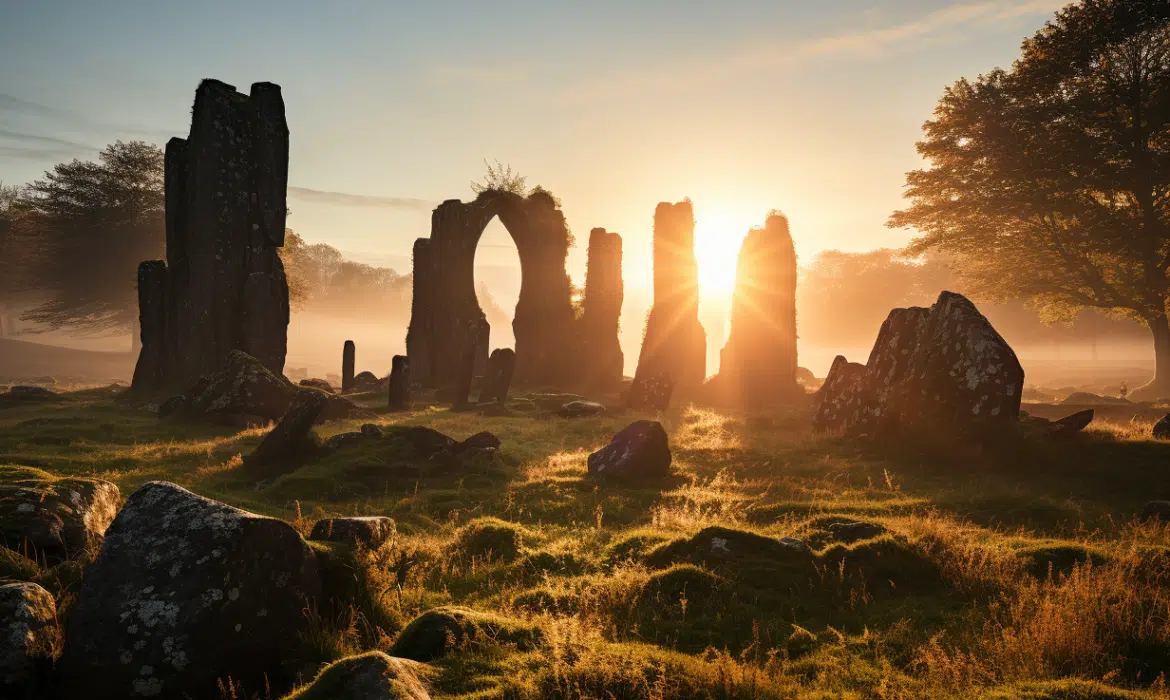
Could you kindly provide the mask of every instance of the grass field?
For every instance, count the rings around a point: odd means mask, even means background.
[[[1134,519],[1146,501],[1170,497],[1170,444],[1148,440],[1149,421],[1095,424],[1077,440],[1055,442],[1024,438],[985,448],[863,444],[837,437],[813,437],[800,411],[748,416],[691,406],[659,416],[671,437],[675,473],[664,483],[596,484],[586,477],[586,455],[639,415],[630,413],[596,418],[488,417],[433,407],[405,413],[381,413],[375,422],[428,425],[459,439],[485,429],[502,438],[501,455],[442,475],[372,446],[359,446],[313,460],[268,483],[249,478],[241,463],[265,432],[157,420],[152,414],[117,405],[106,390],[72,393],[64,404],[0,408],[0,462],[111,480],[127,495],[147,480],[164,479],[237,506],[288,520],[305,532],[324,515],[390,515],[398,523],[395,539],[377,551],[336,552],[317,544],[327,559],[344,561],[351,578],[347,599],[315,610],[299,664],[306,682],[326,662],[376,647],[392,653],[397,635],[416,615],[433,608],[458,605],[480,614],[490,632],[432,664],[427,678],[434,696],[468,698],[895,698],[899,697],[1082,698],[1169,697],[1164,676],[1170,664],[1170,530]],[[9,556],[0,576],[39,580],[58,595],[65,616],[82,574],[73,565],[44,570]],[[708,527],[731,544],[725,556],[708,556],[696,534]],[[802,538],[814,548],[811,554],[779,555],[769,546],[782,537]],[[359,427],[339,421],[317,428],[322,437]]]

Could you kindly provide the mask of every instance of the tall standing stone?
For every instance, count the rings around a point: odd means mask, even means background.
[[[164,166],[166,221],[166,283],[161,295],[154,281],[161,273],[151,267],[147,286],[152,298],[140,312],[157,319],[156,304],[165,308],[163,324],[152,323],[151,337],[143,337],[144,369],[133,388],[152,392],[167,388],[182,388],[220,367],[231,350],[245,351],[278,375],[284,371],[289,316],[288,287],[278,250],[284,244],[289,137],[280,87],[270,83],[254,83],[248,96],[237,92],[234,87],[215,80],[203,80],[196,92],[189,137],[172,139],[167,143]],[[162,357],[157,383],[152,382],[149,357]]]
[[[354,341],[350,340],[346,340],[343,347],[342,370],[342,393],[348,393],[354,389],[354,382],[356,354],[356,349]]]
[[[698,285],[697,262],[694,252],[694,222],[692,204],[688,199],[676,204],[660,203],[656,209],[654,221],[654,303],[647,322],[635,380],[664,375],[670,378],[677,390],[685,390],[699,385],[705,377],[706,334],[698,319]]]
[[[458,410],[466,410],[470,405],[470,394],[473,381],[477,355],[477,350],[474,344],[468,344],[463,347],[463,355],[458,375],[454,385],[453,409]]]
[[[583,312],[580,322],[582,330],[580,363],[582,384],[604,388],[618,384],[623,376],[624,358],[619,341],[619,328],[621,311],[624,299],[624,284],[622,276],[622,238],[616,233],[611,233],[602,228],[594,228],[590,233]]]
[[[409,410],[411,402],[410,384],[411,380],[411,368],[408,356],[402,355],[395,355],[392,359],[392,367],[389,379],[388,395],[389,399],[388,405],[391,410]]]
[[[483,384],[479,398],[479,403],[498,402],[506,401],[514,371],[516,355],[514,351],[508,348],[498,348],[492,352],[489,358]]]
[[[797,360],[796,305],[796,257],[787,219],[782,215],[774,213],[768,216],[764,228],[751,229],[744,240],[738,258],[736,285],[732,305],[730,335],[720,357],[719,384],[734,394],[745,406],[755,408],[793,398],[799,394],[796,379]]]
[[[166,336],[168,271],[165,261],[152,260],[139,263],[137,282],[141,346],[131,386],[144,391],[156,391],[164,387],[167,358]]]
[[[434,310],[434,296],[433,292],[434,264],[430,238],[418,238],[414,244],[412,254],[412,292],[411,315],[406,340],[406,345],[413,382],[423,386],[431,386],[431,349],[430,340],[432,333]]]

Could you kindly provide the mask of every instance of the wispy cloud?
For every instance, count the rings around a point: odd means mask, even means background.
[[[7,141],[36,146],[47,146],[68,149],[95,151],[101,150],[91,145],[55,137],[13,131],[5,129],[0,129],[0,141]]]
[[[397,209],[430,210],[437,204],[433,201],[416,198],[364,195],[337,192],[290,186],[287,190],[289,196],[307,202],[340,206],[381,208]]]

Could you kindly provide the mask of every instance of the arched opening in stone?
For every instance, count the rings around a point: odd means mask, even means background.
[[[519,254],[515,241],[499,218],[495,216],[485,228],[476,248],[473,268],[476,298],[490,326],[489,349],[515,347],[515,338],[512,324],[519,299],[522,279],[522,272]]]

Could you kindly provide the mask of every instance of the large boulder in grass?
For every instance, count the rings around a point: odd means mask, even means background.
[[[426,666],[414,661],[390,656],[380,651],[371,651],[334,662],[322,669],[313,682],[289,696],[284,700],[431,700],[428,690],[419,676],[425,674]]]
[[[292,403],[279,422],[264,438],[254,451],[244,460],[249,466],[270,468],[281,463],[295,462],[297,457],[313,447],[312,427],[318,420],[325,408],[329,395],[317,390],[305,388],[298,390]]]
[[[471,644],[510,644],[522,651],[532,648],[541,642],[542,636],[539,628],[500,616],[455,606],[447,606],[428,611],[414,620],[400,633],[391,650],[394,656],[424,662],[435,660]]]
[[[851,364],[839,356],[814,401],[813,428],[817,431],[842,430],[851,435],[873,437],[880,435],[984,435],[1014,429],[1019,419],[1024,372],[1013,351],[970,301],[958,294],[944,291],[930,308],[894,309],[882,326],[867,365]]]
[[[290,524],[244,511],[199,496],[169,482],[149,482],[132,494],[106,533],[105,545],[87,572],[68,622],[63,653],[58,663],[65,696],[104,700],[138,697],[218,697],[217,680],[228,678],[243,686],[245,696],[261,692],[268,681],[278,686],[287,681],[285,663],[299,651],[299,635],[306,631],[305,607],[320,594],[320,572],[314,552]]]
[[[851,363],[843,356],[838,355],[834,360],[822,386],[814,395],[812,424],[815,432],[824,432],[842,430],[850,426],[860,408],[861,397],[863,393],[866,373],[866,367],[857,363]]]
[[[40,469],[11,465],[0,465],[0,544],[39,560],[43,558],[51,562],[59,562],[98,544],[107,528],[114,519],[121,497],[116,485],[102,480],[83,478],[60,478]]]
[[[56,607],[53,595],[35,583],[21,582],[0,586],[0,698],[42,697],[44,671],[51,663],[57,624]]]
[[[310,534],[310,539],[314,540],[340,542],[350,544],[361,544],[371,549],[379,546],[392,536],[396,530],[395,521],[391,518],[383,516],[367,516],[365,517],[344,517],[323,519],[316,522]]]
[[[595,478],[660,478],[668,475],[672,461],[668,438],[663,426],[658,421],[638,420],[613,436],[610,443],[588,456],[588,474]]]
[[[187,392],[186,413],[223,422],[236,423],[242,418],[253,418],[268,421],[279,420],[291,405],[299,388],[284,377],[272,372],[256,359],[241,351],[232,351],[221,370],[200,380]],[[326,404],[320,415],[320,420],[334,420],[369,417],[373,414],[341,396],[326,394]],[[303,387],[309,390],[317,390],[312,387]]]

